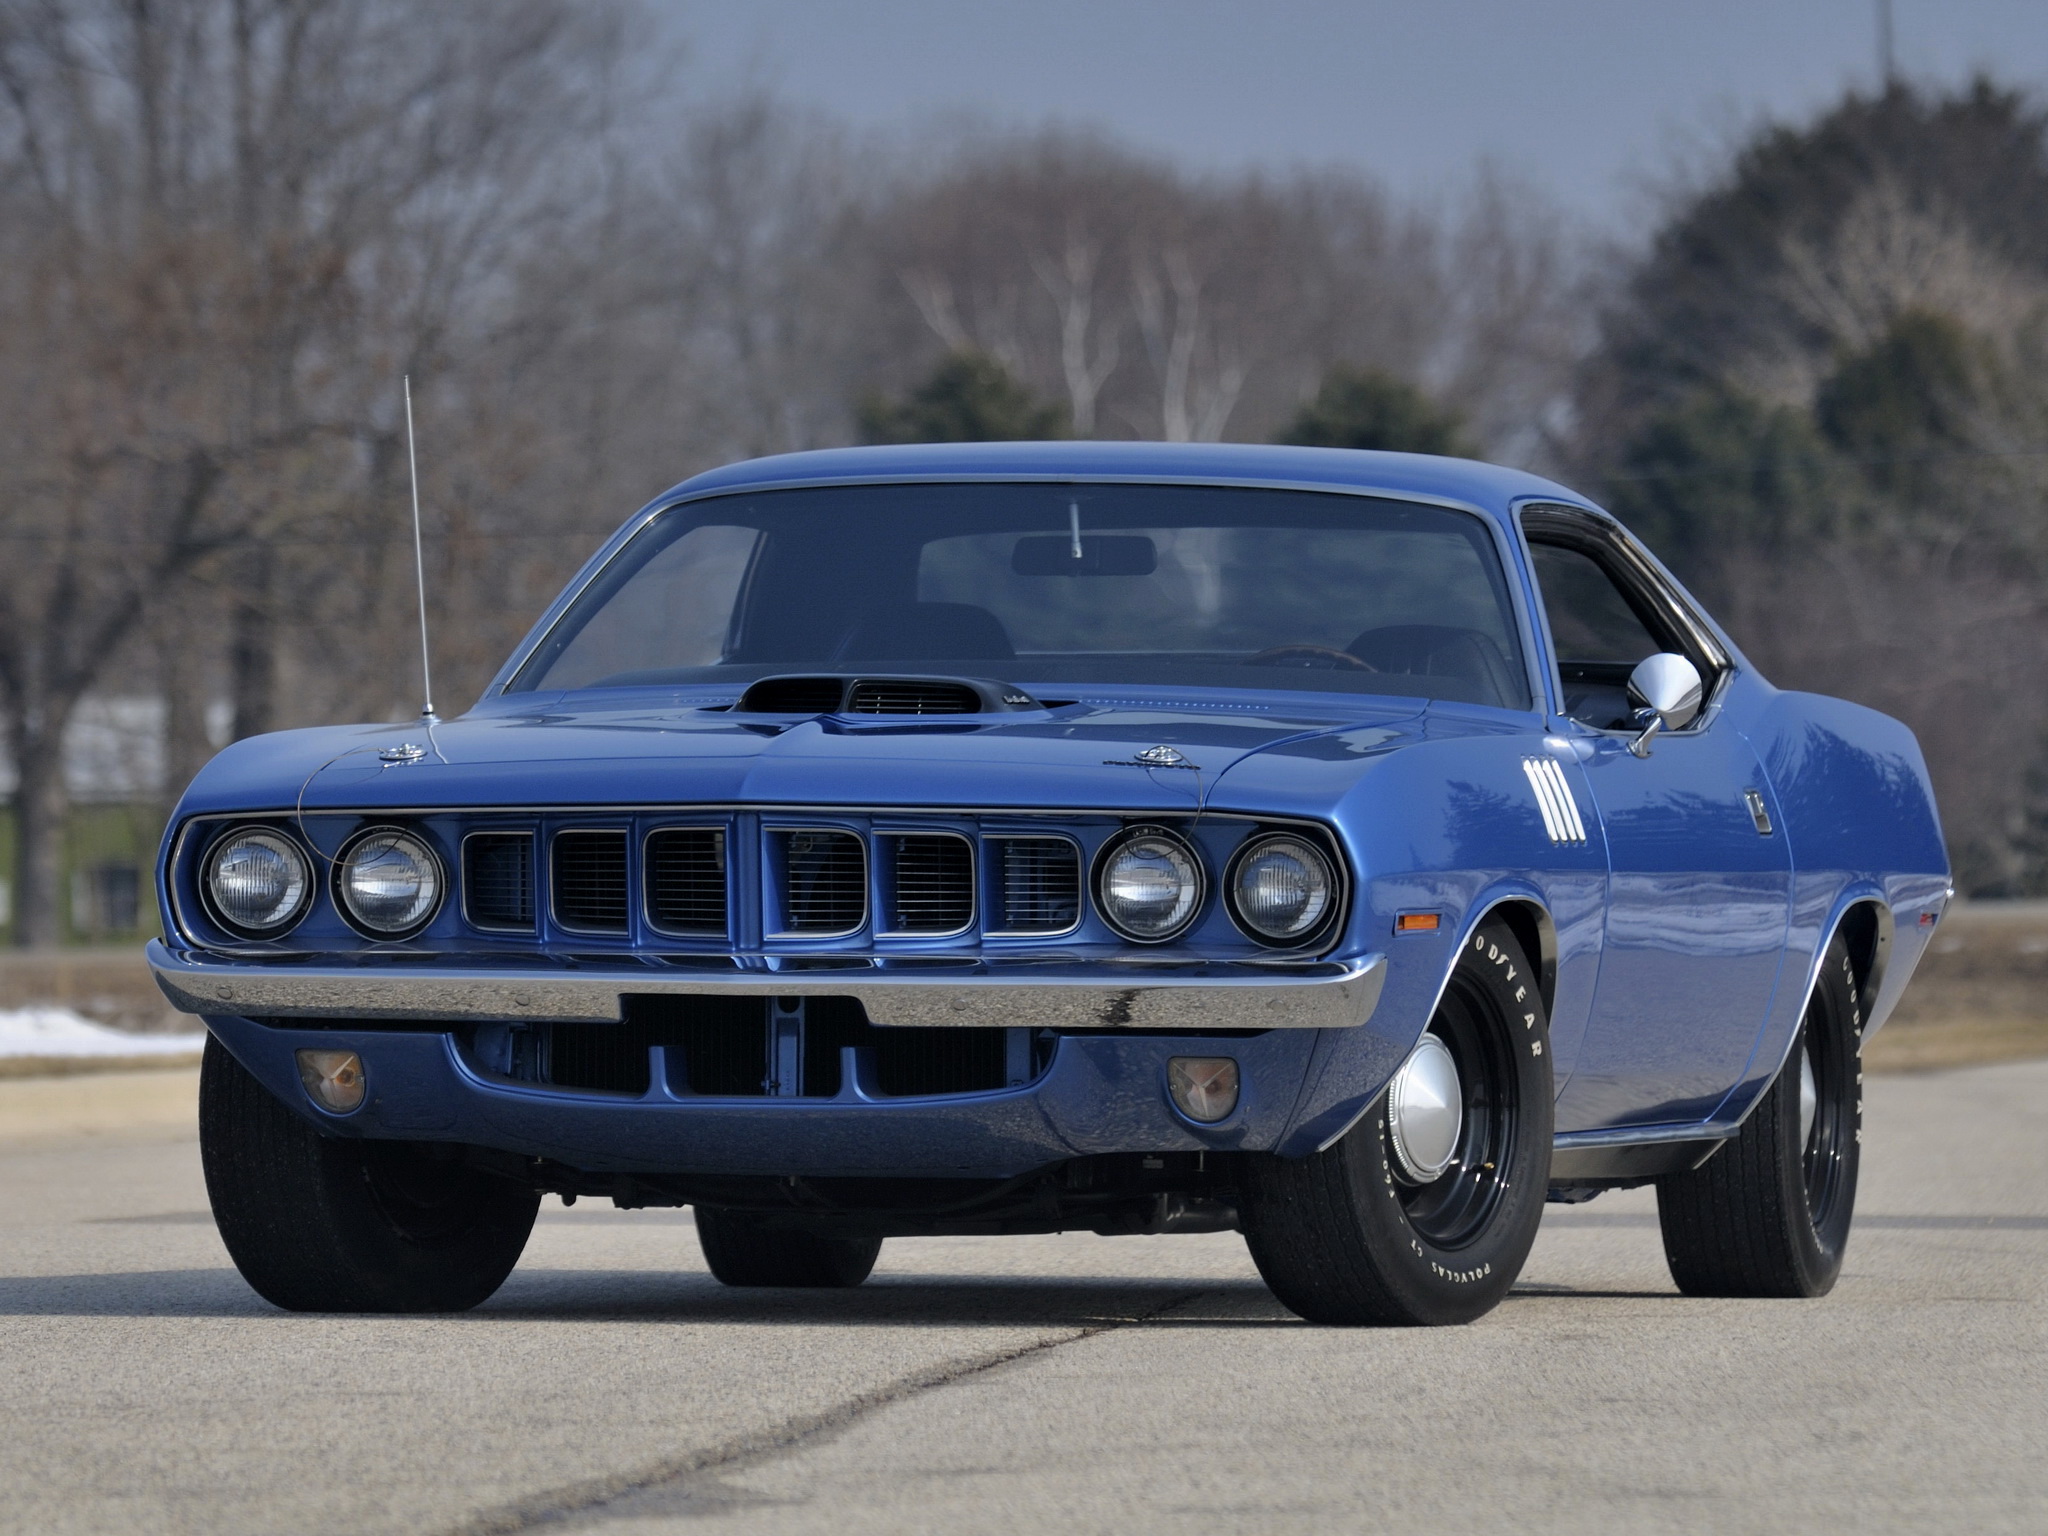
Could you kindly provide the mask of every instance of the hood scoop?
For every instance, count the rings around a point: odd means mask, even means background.
[[[735,713],[818,715],[823,714],[919,716],[1006,713],[1043,710],[1044,706],[1017,687],[994,680],[912,676],[794,675],[764,678],[751,685],[733,707]]]

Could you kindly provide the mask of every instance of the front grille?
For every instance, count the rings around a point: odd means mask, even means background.
[[[718,1097],[763,1097],[768,1068],[765,1002],[754,998],[628,996],[622,1023],[553,1024],[545,1079],[556,1086],[641,1096],[652,1086],[650,1047],[664,1047],[671,1090]]]
[[[961,684],[915,680],[860,680],[853,685],[845,710],[851,714],[931,715],[977,713],[982,709],[982,701],[975,689]]]
[[[564,928],[591,933],[626,933],[628,923],[627,834],[623,831],[564,831],[555,836],[552,847],[552,899],[555,918]]]
[[[533,838],[529,832],[474,834],[463,841],[463,898],[469,921],[476,927],[499,931],[531,933],[535,924],[533,862]]]
[[[1080,916],[1081,880],[1078,848],[1064,838],[1016,838],[1000,840],[1004,911],[1001,931],[1012,933],[1059,933],[1075,927]]]
[[[950,934],[967,928],[973,921],[975,903],[973,860],[969,845],[964,838],[942,834],[901,836],[893,839],[895,854],[893,925],[896,931],[906,933]]]
[[[679,1095],[761,1098],[769,1093],[773,1025],[767,999],[626,995],[623,1022],[543,1024],[547,1044],[539,1053],[538,1080],[555,1087],[644,1097],[653,1083],[651,1048],[663,1047],[668,1090]],[[866,1092],[883,1097],[944,1096],[997,1091],[1033,1080],[1050,1063],[1052,1039],[1033,1040],[1024,1029],[965,1027],[878,1028],[870,1023],[859,1000],[845,997],[806,998],[799,1036],[799,1072],[789,1096],[829,1099],[842,1093],[845,1048],[859,1051]]]
[[[748,688],[736,705],[737,711],[784,714],[822,714],[839,710],[845,687],[844,679],[834,677],[782,677],[761,680]]]
[[[649,911],[654,924],[668,932],[723,935],[727,928],[725,833],[719,828],[664,829],[649,837],[646,849],[646,872]]]
[[[837,831],[796,831],[783,834],[784,914],[785,928],[789,933],[840,934],[858,930],[866,920],[867,879],[863,844],[855,834]]]

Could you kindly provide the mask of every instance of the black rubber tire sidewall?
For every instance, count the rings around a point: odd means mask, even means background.
[[[804,1231],[755,1212],[699,1206],[692,1208],[700,1247],[713,1277],[731,1287],[849,1288],[862,1284],[871,1273],[882,1245],[881,1237],[844,1237]]]
[[[1658,1180],[1659,1219],[1668,1265],[1680,1290],[1695,1296],[1813,1298],[1827,1294],[1839,1276],[1851,1227],[1860,1165],[1861,1113],[1861,1041],[1864,1001],[1848,948],[1838,935],[1826,951],[1802,1021],[1776,1078],[1733,1137],[1700,1168]],[[1823,1058],[1817,1085],[1825,1115],[1828,1095],[1837,1095],[1834,1190],[1817,1223],[1808,1204],[1807,1162],[1799,1131],[1800,1061],[1811,1035]]]
[[[373,1313],[443,1312],[470,1309],[496,1292],[520,1257],[538,1212],[539,1194],[529,1186],[465,1167],[437,1148],[327,1136],[275,1099],[216,1038],[209,1038],[203,1055],[200,1100],[201,1161],[217,1226],[235,1266],[258,1293],[277,1306],[294,1311]],[[408,1194],[428,1193],[430,1203],[408,1203]]]
[[[1495,1307],[1521,1272],[1540,1225],[1547,1191],[1554,1113],[1546,1011],[1528,961],[1506,925],[1488,922],[1466,941],[1432,1027],[1437,1028],[1446,1010],[1475,1002],[1487,1006],[1513,1069],[1514,1114],[1497,1196],[1479,1232],[1451,1247],[1433,1240],[1409,1221],[1386,1135],[1386,1097],[1383,1093],[1357,1125],[1327,1150],[1300,1160],[1252,1157],[1247,1181],[1246,1236],[1255,1261],[1280,1300],[1307,1319],[1332,1324],[1440,1325],[1470,1322]]]

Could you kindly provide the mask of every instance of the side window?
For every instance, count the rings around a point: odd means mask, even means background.
[[[1561,663],[1606,663],[1630,667],[1662,649],[1606,572],[1590,557],[1578,551],[1548,544],[1533,544],[1531,553],[1549,622],[1554,649]]]
[[[1634,723],[1626,689],[1629,674],[1642,659],[1667,648],[1653,635],[1606,570],[1590,556],[1572,548],[1532,542],[1532,561],[1545,607],[1564,692],[1564,710],[1569,716],[1597,729],[1631,729]]]

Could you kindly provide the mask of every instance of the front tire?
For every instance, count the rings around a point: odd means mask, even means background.
[[[1447,1165],[1433,1179],[1416,1173],[1413,1152],[1397,1144],[1391,1109],[1392,1084],[1353,1129],[1325,1151],[1298,1160],[1258,1154],[1247,1160],[1244,1225],[1251,1256],[1278,1299],[1309,1321],[1338,1325],[1440,1325],[1470,1322],[1495,1307],[1522,1271],[1543,1215],[1553,1131],[1553,1089],[1544,1004],[1527,960],[1507,926],[1488,922],[1467,941],[1429,1029],[1454,1061],[1462,1115]]]
[[[830,1236],[776,1226],[754,1212],[696,1206],[693,1211],[700,1246],[712,1275],[726,1286],[743,1287],[849,1288],[862,1284],[873,1270],[883,1240],[879,1237],[851,1238]]]
[[[1695,1170],[1658,1180],[1658,1206],[1667,1262],[1680,1291],[1692,1296],[1810,1298],[1827,1294],[1839,1276],[1852,1219],[1860,1159],[1862,998],[1846,945],[1838,936],[1829,946],[1802,1025],[1778,1077],[1744,1122],[1738,1135]]]
[[[216,1039],[208,1037],[203,1056],[200,1090],[200,1142],[204,1174],[217,1226],[236,1268],[259,1294],[280,1308],[301,1312],[408,1313],[464,1311],[493,1295],[516,1264],[534,1224],[540,1197],[532,1188],[464,1166],[445,1146],[327,1137],[275,1099]]]

